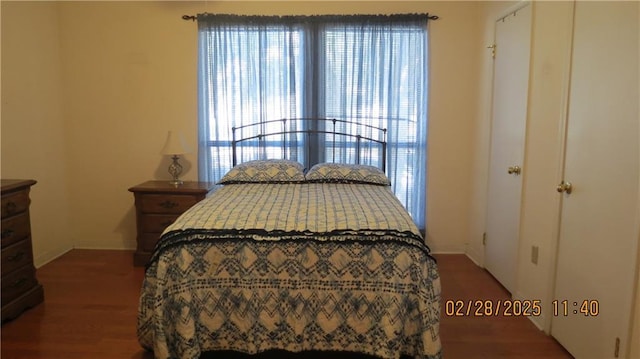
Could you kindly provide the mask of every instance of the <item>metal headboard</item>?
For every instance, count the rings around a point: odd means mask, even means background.
[[[387,129],[353,121],[329,118],[293,118],[291,119],[283,119],[264,121],[245,125],[232,128],[232,165],[236,167],[238,146],[244,142],[258,139],[259,148],[264,148],[265,138],[272,136],[281,136],[291,134],[303,134],[308,137],[315,134],[327,134],[332,136],[332,155],[331,162],[335,162],[336,146],[336,136],[341,136],[345,138],[353,139],[355,143],[355,158],[356,164],[361,164],[361,148],[363,141],[377,144],[381,146],[381,170],[386,173],[386,162],[387,148],[386,135]],[[237,138],[237,131],[250,128],[259,126],[259,130],[257,134],[253,133],[246,137]],[[342,132],[337,130],[337,124],[344,124],[357,129],[358,134]],[[288,159],[289,154],[287,141],[283,140],[281,145],[282,149],[282,159]],[[287,125],[289,121],[298,121],[304,124],[301,129],[288,129]],[[282,129],[273,131],[266,129],[269,124],[278,123],[282,123]],[[310,163],[310,152],[308,146],[305,154],[307,163]],[[370,132],[371,136],[361,135],[359,132]],[[330,124],[331,130],[327,129],[326,123]],[[379,137],[374,139],[374,131]],[[305,141],[308,144],[312,141]]]

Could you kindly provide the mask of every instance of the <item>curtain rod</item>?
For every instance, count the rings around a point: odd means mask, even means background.
[[[182,18],[184,20],[188,20],[195,21],[197,20],[197,16],[195,15],[183,15]],[[438,20],[439,18],[438,16],[434,15],[429,15],[427,12],[427,18],[430,20]]]

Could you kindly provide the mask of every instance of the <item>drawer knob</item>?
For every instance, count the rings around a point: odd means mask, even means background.
[[[24,277],[17,280],[10,285],[8,286],[13,289],[15,288],[19,288],[23,286],[28,283],[28,279]]]
[[[171,209],[178,206],[179,205],[178,203],[167,200],[164,200],[166,201],[160,203],[160,206],[166,209]]]
[[[0,238],[2,239],[7,238],[13,235],[14,234],[14,230],[10,229],[6,229],[1,232]]]
[[[12,214],[16,209],[17,206],[16,205],[13,201],[8,201],[10,202],[6,203],[6,211],[8,214]]]
[[[8,261],[11,262],[19,261],[25,256],[25,252],[21,251],[20,251],[15,254],[8,257],[7,258]]]

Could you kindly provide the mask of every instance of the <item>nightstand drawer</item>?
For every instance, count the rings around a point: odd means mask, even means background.
[[[29,215],[27,211],[22,214],[15,216],[2,220],[0,230],[1,236],[0,238],[2,248],[25,238],[30,235],[30,228]]]
[[[4,218],[27,210],[29,206],[30,201],[28,192],[24,191],[20,191],[12,194],[7,195],[2,197],[1,202],[1,217]]]
[[[149,214],[143,214],[140,219],[141,223],[142,231],[146,233],[148,232],[159,233],[163,232],[165,228],[174,222],[180,215],[171,215]]]
[[[6,248],[2,251],[1,258],[1,272],[2,276],[20,267],[28,264],[32,264],[32,252],[31,244],[30,240],[25,240],[17,243]]]
[[[199,199],[193,196],[183,195],[166,195],[146,194],[139,197],[140,205],[140,210],[145,213],[174,213],[181,214],[199,201]]]
[[[35,272],[32,265],[27,265],[2,278],[1,292],[1,300],[3,305],[7,304],[11,301],[19,297],[23,293],[27,291],[36,285],[37,285],[37,281],[35,277]]]

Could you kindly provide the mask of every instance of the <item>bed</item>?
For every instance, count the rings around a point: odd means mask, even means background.
[[[231,358],[248,356],[286,358],[302,355],[306,358],[318,357],[399,358],[442,358],[439,331],[440,305],[440,282],[436,263],[410,216],[390,190],[388,178],[376,167],[358,164],[318,163],[305,172],[302,164],[287,158],[243,162],[233,167],[221,180],[219,189],[187,211],[165,230],[147,267],[140,298],[137,329],[139,342],[157,358]]]

